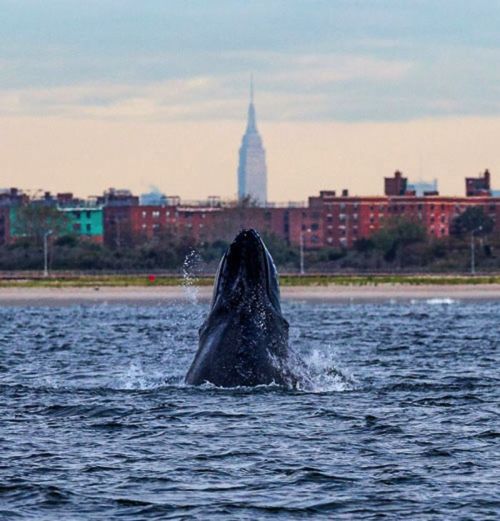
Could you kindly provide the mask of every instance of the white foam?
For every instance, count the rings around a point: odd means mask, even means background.
[[[433,298],[425,300],[426,304],[435,305],[451,305],[457,303],[458,301],[454,299],[445,297],[447,298]]]
[[[158,388],[165,385],[165,372],[158,369],[153,371],[150,370],[146,371],[141,362],[131,362],[130,364],[123,374],[115,377],[107,387],[118,390],[149,390]]]
[[[342,367],[335,353],[331,347],[324,351],[314,350],[304,359],[312,386],[312,389],[307,389],[313,392],[321,393],[326,392],[340,392],[353,390],[355,387],[355,380],[348,370]]]

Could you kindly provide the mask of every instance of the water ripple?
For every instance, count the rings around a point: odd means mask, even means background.
[[[195,351],[197,330],[206,308],[194,301],[156,306],[117,305],[0,307],[2,334],[0,338],[0,519],[52,520],[153,519],[413,519],[497,519],[500,515],[498,458],[500,379],[498,372],[500,325],[492,318],[500,315],[499,302],[470,303],[445,300],[369,304],[285,303],[284,311],[291,324],[290,341],[307,363],[315,383],[314,391],[287,390],[277,387],[221,389],[209,385],[196,388],[183,385],[183,377]]]

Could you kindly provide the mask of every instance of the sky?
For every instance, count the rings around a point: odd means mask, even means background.
[[[113,0],[0,0],[0,187],[15,186],[32,190],[73,191],[81,196],[99,193],[111,186],[145,192],[153,186],[170,195],[191,199],[214,195],[235,197],[238,150],[245,127],[250,74],[254,77],[258,125],[267,151],[269,196],[274,201],[301,201],[323,189],[348,189],[357,195],[382,193],[384,178],[400,168],[412,181],[437,179],[442,194],[463,195],[465,177],[491,169],[495,186],[500,187],[500,35],[500,1],[425,0],[182,0]]]

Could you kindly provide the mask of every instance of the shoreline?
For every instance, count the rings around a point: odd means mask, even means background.
[[[57,305],[110,303],[111,304],[159,304],[163,302],[208,302],[212,294],[212,287],[204,286],[198,287],[164,286],[153,287],[125,286],[117,287],[97,286],[95,287],[11,287],[0,288],[0,306],[17,305]],[[500,300],[500,284],[454,285],[434,285],[380,284],[376,285],[363,285],[285,286],[281,288],[282,301],[304,300],[318,302],[340,302],[349,303],[353,302],[427,300],[466,300],[471,301]]]

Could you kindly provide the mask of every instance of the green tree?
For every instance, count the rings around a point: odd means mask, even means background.
[[[70,224],[68,218],[56,208],[51,206],[37,205],[28,205],[19,207],[16,211],[13,231],[15,236],[26,238],[38,246],[42,244],[44,235],[49,231],[53,237],[59,237],[69,234],[70,230]]]
[[[461,237],[466,234],[473,232],[479,235],[485,235],[489,233],[493,230],[494,224],[493,220],[488,216],[487,216],[482,207],[475,206],[468,208],[460,215],[453,220],[451,230],[452,234]]]
[[[421,224],[409,219],[403,218],[395,218],[386,222],[385,226],[373,234],[371,238],[375,248],[383,253],[384,259],[388,262],[392,262],[397,259],[401,266],[403,263],[403,253],[406,247],[416,243],[423,242],[426,240],[426,233],[425,229]]]

